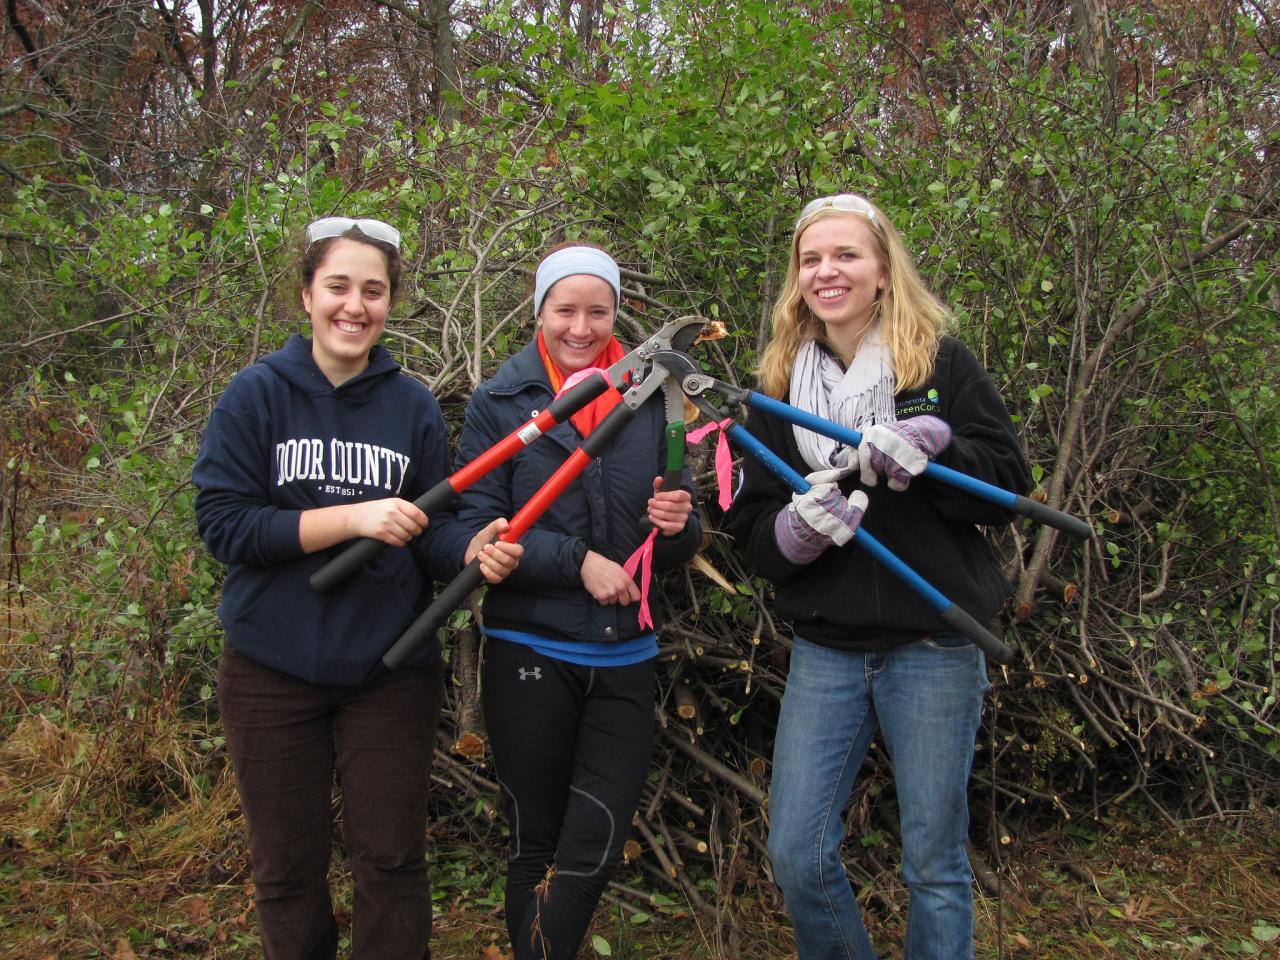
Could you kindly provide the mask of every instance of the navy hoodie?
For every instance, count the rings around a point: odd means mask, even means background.
[[[425,533],[405,548],[388,547],[349,580],[323,595],[312,590],[307,579],[349,544],[305,555],[299,539],[299,514],[308,509],[393,497],[414,500],[450,472],[445,425],[437,402],[428,389],[403,374],[384,347],[374,347],[367,370],[335,388],[312,360],[311,341],[296,335],[284,347],[234,377],[209,418],[193,473],[198,530],[213,555],[228,566],[219,612],[230,646],[257,662],[311,682],[357,686],[430,599],[430,580],[450,580],[458,571],[472,532],[449,513],[435,514]],[[440,654],[434,641],[413,662],[425,664]]]

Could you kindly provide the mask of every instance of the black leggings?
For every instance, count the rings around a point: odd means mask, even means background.
[[[601,893],[619,862],[647,771],[654,725],[655,661],[620,667],[584,667],[544,657],[525,645],[489,638],[483,674],[483,705],[511,836],[505,901],[506,921],[516,960],[569,960],[576,956]]]

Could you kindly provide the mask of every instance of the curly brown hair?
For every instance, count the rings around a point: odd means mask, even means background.
[[[399,250],[391,243],[373,238],[353,226],[340,236],[320,239],[307,246],[305,233],[300,236],[295,257],[299,287],[298,293],[310,287],[319,268],[326,258],[329,250],[335,242],[341,239],[349,239],[372,246],[382,252],[386,261],[389,283],[389,300],[394,306],[399,292],[402,270],[402,260]]]

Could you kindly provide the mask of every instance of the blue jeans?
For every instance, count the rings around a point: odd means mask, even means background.
[[[839,853],[844,831],[842,814],[873,735],[879,727],[892,762],[900,812],[904,875],[910,897],[904,960],[967,960],[973,956],[971,873],[965,848],[968,832],[967,788],[984,695],[989,688],[982,653],[962,636],[937,635],[882,653],[848,653],[795,639],[774,749],[770,801],[769,853],[794,926],[799,960],[874,960],[875,956]]]

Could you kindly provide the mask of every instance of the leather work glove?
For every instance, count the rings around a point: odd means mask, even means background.
[[[862,483],[870,488],[878,484],[878,474],[886,477],[890,490],[901,491],[906,489],[911,479],[923,472],[929,461],[949,445],[952,434],[949,424],[939,418],[927,415],[893,423],[873,425],[864,432],[858,449]]]
[[[797,564],[809,564],[832,545],[843,545],[852,538],[862,519],[868,500],[865,492],[855,491],[847,500],[841,493],[837,484],[829,480],[813,484],[805,494],[794,496],[791,504],[777,514],[774,526],[775,538],[781,553],[791,562]],[[834,471],[823,471],[811,477],[830,475]]]

